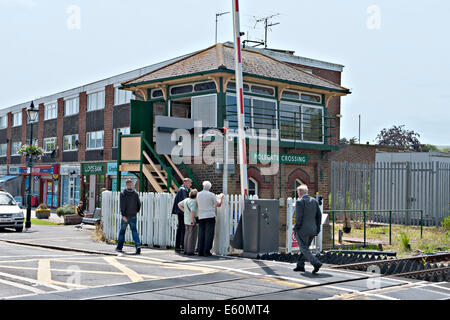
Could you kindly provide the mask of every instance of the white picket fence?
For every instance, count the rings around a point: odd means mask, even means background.
[[[296,202],[300,199],[296,198],[287,198],[287,224],[286,222],[287,229],[287,250],[289,254],[295,251],[299,251],[298,243],[294,232],[295,220],[295,210]],[[317,252],[321,252],[323,247],[323,226],[327,219],[328,215],[322,214],[322,226],[321,231],[318,236],[314,240],[310,249],[314,249]],[[322,204],[321,209],[323,213],[323,206]]]
[[[142,203],[142,207],[138,217],[137,229],[142,243],[152,247],[174,247],[178,220],[177,216],[171,214],[175,196],[168,194],[141,193],[140,198]],[[222,207],[216,209],[216,229],[213,247],[215,254],[220,255],[227,255],[231,238],[237,229],[238,224],[241,213],[242,201],[240,195],[226,195]],[[107,240],[118,240],[119,231],[122,218],[120,212],[120,205],[119,203],[120,193],[116,192],[105,191],[102,195],[102,219],[104,232]],[[128,228],[125,239],[126,242],[133,242],[130,229]],[[257,199],[257,197],[251,197],[250,199]]]

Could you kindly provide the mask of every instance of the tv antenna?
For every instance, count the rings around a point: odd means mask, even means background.
[[[264,44],[265,48],[267,48],[268,38],[268,32],[269,28],[280,24],[281,23],[272,23],[271,20],[272,19],[278,16],[280,16],[280,14],[275,14],[270,16],[258,19],[257,20],[255,16],[256,21],[255,26],[255,28],[258,23],[264,22],[265,33],[265,37]]]
[[[224,12],[220,13],[216,13],[215,28],[215,43],[219,42],[218,41],[218,23],[219,17],[230,13],[231,12]]]

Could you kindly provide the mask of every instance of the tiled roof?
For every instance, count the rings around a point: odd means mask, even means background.
[[[186,75],[217,70],[224,67],[229,70],[234,70],[234,48],[226,44],[217,44],[202,51],[194,53],[178,61],[142,76],[123,83],[124,86],[130,87],[144,83],[156,81]],[[337,84],[314,75],[312,75],[286,63],[279,61],[264,54],[253,50],[243,49],[242,53],[243,59],[243,69],[244,75],[254,75],[298,83],[318,87],[335,91],[347,91],[349,90]]]

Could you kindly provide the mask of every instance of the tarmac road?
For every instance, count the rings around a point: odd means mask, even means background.
[[[229,257],[188,257],[176,254],[172,250],[145,249],[140,257],[130,254],[115,254],[113,245],[96,242],[92,239],[93,232],[89,230],[77,230],[72,227],[56,226],[34,226],[31,233],[0,232],[0,298],[52,300],[72,299],[109,300],[243,300],[247,299],[262,300],[359,299],[380,300],[428,299],[435,300],[450,299],[450,283],[435,284],[415,281],[408,279],[381,278],[372,279],[368,273],[329,269],[324,266],[319,275],[311,275],[312,268],[307,265],[307,273],[294,273],[294,264]],[[56,248],[42,248],[42,245]],[[134,248],[127,248],[132,253]],[[64,248],[64,252],[56,247]]]

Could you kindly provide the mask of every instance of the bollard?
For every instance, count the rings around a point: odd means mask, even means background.
[[[333,210],[332,214],[333,224],[333,242],[332,246],[334,250],[335,247],[335,213]]]
[[[389,242],[391,246],[392,244],[392,211],[389,211]]]
[[[366,211],[363,212],[364,220],[364,247],[366,247]]]

